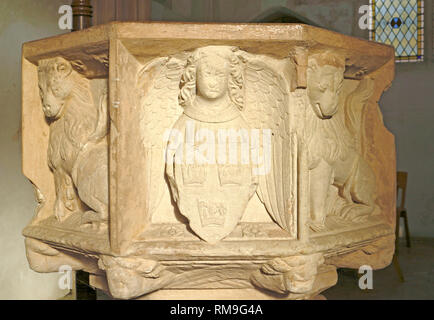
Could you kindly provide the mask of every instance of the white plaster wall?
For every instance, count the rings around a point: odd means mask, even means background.
[[[410,235],[420,237],[434,237],[434,64],[428,61],[424,63],[397,64],[395,79],[390,89],[384,93],[380,104],[385,125],[395,136],[397,148],[397,170],[408,172],[406,203],[408,215]]]
[[[0,5],[0,222],[0,299],[55,299],[64,296],[67,292],[58,288],[57,284],[59,274],[39,274],[29,269],[25,255],[24,240],[21,231],[33,216],[36,204],[31,185],[21,173],[21,136],[20,132],[21,110],[21,47],[23,42],[39,39],[66,32],[58,28],[58,7],[69,2],[65,0],[1,0]]]

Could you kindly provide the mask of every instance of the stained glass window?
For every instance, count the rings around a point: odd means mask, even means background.
[[[380,42],[394,46],[395,50],[395,58],[396,62],[412,62],[423,61],[424,41],[424,5],[423,1],[417,0],[371,0],[370,5],[372,17],[372,24],[370,30],[370,40]]]

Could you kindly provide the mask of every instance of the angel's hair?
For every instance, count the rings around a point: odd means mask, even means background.
[[[345,70],[345,59],[344,57],[333,52],[329,50],[328,50],[317,53],[314,54],[309,57],[309,64],[310,66],[314,60],[318,66],[322,66],[329,65],[339,68],[344,68]]]
[[[215,55],[228,61],[229,63],[230,73],[228,81],[229,96],[232,102],[241,110],[243,107],[244,100],[243,93],[243,79],[242,66],[240,60],[235,54],[236,48],[231,47],[213,46],[196,49],[187,60],[187,64],[180,82],[180,91],[178,99],[181,106],[185,107],[191,104],[196,94],[196,70],[199,60],[207,56]]]

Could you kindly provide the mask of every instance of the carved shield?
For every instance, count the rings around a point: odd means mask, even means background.
[[[236,160],[221,162],[216,159],[216,163],[199,163],[186,155],[186,149],[183,144],[179,144],[173,157],[179,160],[167,165],[173,165],[173,180],[169,179],[175,194],[175,198],[181,214],[188,218],[191,229],[202,239],[210,243],[216,243],[231,233],[237,225],[243,214],[250,199],[256,190],[257,183],[253,175],[251,164],[242,159],[240,155],[241,147],[241,139],[234,148],[238,150]],[[205,124],[189,119],[195,122],[194,137],[198,130],[208,129],[212,136],[216,137],[218,129],[224,129],[230,127],[240,129],[243,123],[239,120],[230,121],[223,124]],[[190,129],[186,128],[182,117],[176,126],[179,131],[184,133],[183,140],[188,140],[185,133]],[[202,141],[194,143],[194,148],[200,148],[207,142]],[[184,157],[178,157],[182,151]],[[216,153],[219,149],[215,144]]]

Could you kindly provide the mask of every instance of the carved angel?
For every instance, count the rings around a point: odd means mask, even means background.
[[[249,201],[256,191],[259,197],[274,220],[293,236],[295,232],[296,182],[296,139],[290,132],[288,86],[287,80],[280,74],[284,63],[267,57],[268,64],[253,56],[236,48],[224,46],[202,47],[188,54],[152,60],[143,70],[143,79],[153,79],[149,81],[140,81],[144,94],[143,102],[142,135],[149,165],[146,169],[150,177],[151,196],[149,200],[151,213],[154,214],[166,186],[162,178],[165,172],[175,201],[181,213],[189,219],[190,226],[199,237],[211,243],[217,242],[232,232],[242,216]],[[168,145],[164,142],[168,128],[170,132]],[[164,157],[166,147],[166,163]]]

